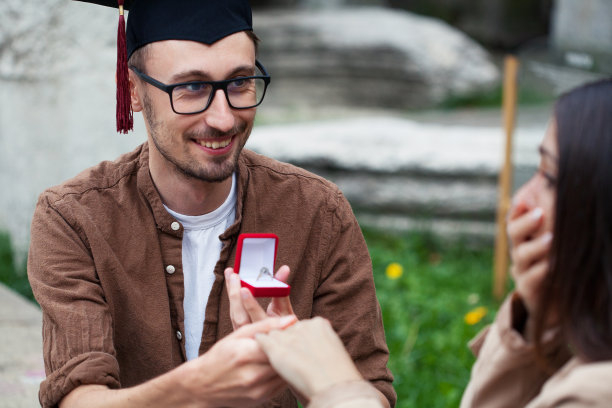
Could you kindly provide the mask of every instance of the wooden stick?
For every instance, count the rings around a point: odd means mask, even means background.
[[[508,242],[506,230],[506,217],[511,204],[512,184],[512,137],[514,132],[517,97],[517,75],[519,63],[515,56],[510,55],[505,58],[504,65],[503,103],[503,124],[505,132],[505,139],[504,162],[499,177],[499,194],[497,212],[497,227],[495,245],[493,295],[497,300],[501,300],[506,292],[508,269]]]

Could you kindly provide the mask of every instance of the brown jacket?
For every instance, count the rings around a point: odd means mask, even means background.
[[[478,335],[472,342],[471,346],[478,358],[472,369],[471,378],[462,399],[461,408],[521,408],[545,408],[612,407],[612,362],[587,363],[571,356],[560,340],[556,330],[552,330],[545,334],[545,352],[556,361],[557,370],[551,375],[541,369],[535,359],[533,345],[525,341],[522,335],[514,329],[526,315],[522,311],[522,306],[518,297],[511,295],[501,307],[494,323]]]
[[[40,399],[43,407],[54,407],[69,391],[82,384],[103,384],[113,388],[136,385],[170,370],[185,361],[182,256],[182,227],[165,209],[149,174],[147,143],[113,162],[103,162],[68,181],[41,194],[32,221],[28,274],[35,295],[43,311],[43,346],[47,379],[41,384]],[[223,246],[215,271],[215,280],[207,306],[200,353],[204,353],[218,340],[232,331],[227,293],[224,289],[223,269],[233,265],[238,234],[243,232],[274,233],[280,236],[276,267],[287,263],[291,268],[291,301],[298,318],[322,316],[331,321],[363,375],[388,398],[393,406],[396,398],[387,364],[388,357],[379,305],[375,295],[370,258],[361,232],[348,203],[335,185],[306,171],[244,150],[238,162],[236,222],[220,236]],[[295,398],[287,391],[267,406],[296,407]]]

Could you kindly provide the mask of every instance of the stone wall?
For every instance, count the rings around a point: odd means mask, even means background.
[[[612,0],[555,0],[552,36],[552,42],[559,50],[582,51],[598,54],[605,54],[612,55]]]

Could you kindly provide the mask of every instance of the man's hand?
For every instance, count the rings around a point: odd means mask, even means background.
[[[276,373],[269,363],[267,357],[254,339],[255,335],[273,330],[282,330],[296,322],[295,316],[287,316],[280,318],[270,318],[241,328],[219,341],[207,352],[198,358],[190,361],[169,372],[137,386],[116,390],[112,390],[100,385],[81,385],[68,394],[60,403],[60,408],[117,408],[128,407],[132,408],[183,407],[199,408],[218,407],[249,407],[258,405],[272,397],[286,387],[285,383]]]
[[[185,364],[186,378],[192,378],[191,387],[195,396],[205,398],[210,406],[227,406],[246,407],[260,404],[269,399],[281,391],[287,386],[283,379],[279,377],[269,363],[266,355],[254,339],[255,335],[259,333],[266,333],[272,329],[281,330],[297,321],[294,315],[281,318],[267,319],[242,327],[218,342],[206,353],[199,358]]]
[[[234,272],[233,268],[227,268],[225,271],[225,282],[230,304],[230,316],[234,330],[250,323],[259,321],[269,317],[294,315],[291,303],[289,297],[281,297],[273,298],[265,312],[248,289],[241,287],[239,275]],[[290,268],[285,265],[280,267],[275,275],[275,279],[279,280],[286,283],[290,273]]]
[[[511,273],[515,282],[516,290],[523,301],[530,315],[537,313],[537,307],[543,281],[549,269],[548,257],[552,236],[551,232],[541,232],[544,214],[541,208],[532,208],[524,201],[518,201],[511,209],[508,220],[508,233],[511,244],[511,252],[512,264]]]

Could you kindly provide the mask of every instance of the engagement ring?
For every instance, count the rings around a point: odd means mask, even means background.
[[[273,280],[273,276],[270,271],[266,267],[262,267],[260,271],[256,280],[259,281],[268,281]]]

